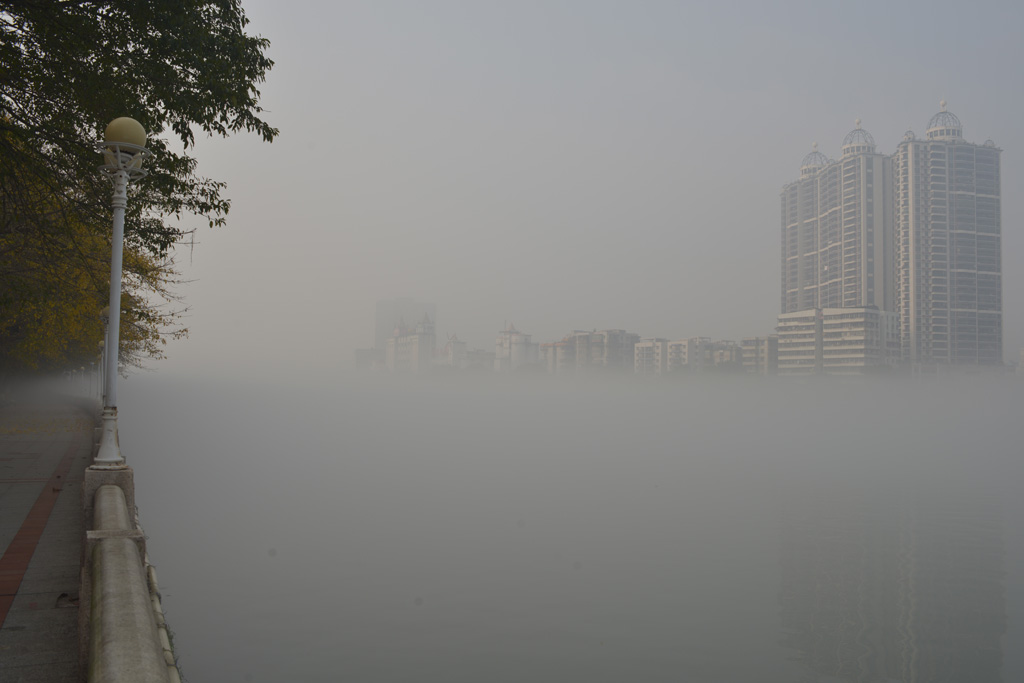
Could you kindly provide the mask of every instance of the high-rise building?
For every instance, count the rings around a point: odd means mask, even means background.
[[[885,155],[877,153],[874,140],[857,119],[855,128],[843,140],[841,160],[830,160],[814,146],[813,151],[804,158],[799,179],[785,186],[781,194],[782,266],[781,312],[785,313],[820,308],[875,306],[883,310],[893,310],[895,306],[891,259],[892,226],[890,166]]]
[[[385,342],[386,366],[390,371],[420,373],[428,371],[431,367],[435,351],[436,341],[434,324],[426,313],[422,319],[412,328],[407,328],[401,320],[393,331],[393,335]]]
[[[396,326],[403,325],[407,322],[422,320],[426,316],[436,324],[436,305],[429,303],[419,302],[411,298],[397,298],[377,301],[375,312],[375,333],[374,348],[383,350],[389,339],[393,337]]]
[[[563,375],[575,373],[576,364],[576,345],[574,339],[569,335],[559,341],[540,344],[540,354],[541,360],[549,374]]]
[[[660,338],[638,340],[634,346],[634,371],[639,374],[665,374],[668,370],[668,340]]]
[[[717,340],[712,343],[711,354],[712,366],[719,370],[730,370],[737,371],[742,370],[742,346],[731,340]]]
[[[640,339],[639,335],[619,329],[595,331],[576,330],[559,341],[540,345],[541,360],[551,374],[570,374],[580,372],[633,370],[635,363],[634,347]]]
[[[884,369],[893,364],[898,355],[898,327],[896,313],[889,311],[881,311],[874,307],[814,309],[783,314],[778,317],[778,373],[784,375],[809,374],[861,374]]]
[[[908,131],[892,157],[878,154],[871,136],[858,124],[844,139],[840,161],[831,161],[815,149],[803,159],[800,179],[785,186],[781,194],[782,253],[781,310],[784,317],[801,311],[810,316],[815,310],[866,307],[898,312],[900,360],[915,370],[953,365],[1002,365],[1002,322],[1000,150],[990,140],[981,145],[965,142],[961,122],[942,102],[941,111],[930,119],[924,140]]]
[[[500,331],[496,340],[494,367],[495,371],[502,372],[512,371],[524,365],[535,364],[539,362],[539,344],[531,341],[532,335],[521,333],[511,323],[507,328]]]
[[[618,329],[589,332],[577,332],[573,334],[576,345],[576,357],[577,369],[632,370],[634,363],[634,346],[640,338],[637,334]]]
[[[908,131],[892,158],[895,187],[895,222],[898,294],[897,305],[900,321],[901,354],[903,362],[917,368],[950,365],[995,365],[1003,363],[1002,332],[1000,150],[990,140],[979,146],[964,140],[960,120],[941,103],[941,111],[931,118],[924,140]]]
[[[444,364],[457,369],[464,369],[468,364],[466,354],[466,342],[459,340],[456,334],[452,334],[448,338],[442,354]]]
[[[763,337],[753,337],[743,338],[741,342],[742,352],[742,363],[744,371],[751,374],[774,375],[778,373],[778,346],[779,338],[777,334]]]
[[[713,347],[712,340],[707,337],[692,337],[668,342],[668,371],[673,373],[680,372],[699,372],[706,366],[712,365],[713,359]]]

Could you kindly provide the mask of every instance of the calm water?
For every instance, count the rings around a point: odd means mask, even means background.
[[[132,377],[122,385],[121,447],[136,471],[137,495],[184,673],[191,681],[869,681],[1024,681],[1021,518],[1024,381],[788,384],[728,377],[718,381],[594,383],[452,379],[436,382],[352,379],[316,386],[172,378],[158,373]]]

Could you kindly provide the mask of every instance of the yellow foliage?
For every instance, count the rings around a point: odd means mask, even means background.
[[[0,363],[0,376],[7,372],[65,369],[88,364],[98,357],[98,344],[105,334],[99,312],[108,304],[110,263],[110,225],[98,226],[82,224],[74,211],[62,211],[61,199],[37,182],[28,182],[13,169],[4,167],[0,189]],[[138,365],[146,358],[161,358],[163,336],[182,337],[187,331],[174,325],[179,312],[167,307],[176,300],[171,290],[177,276],[171,261],[158,259],[129,244],[125,246],[121,306],[122,310],[119,357],[122,365]]]

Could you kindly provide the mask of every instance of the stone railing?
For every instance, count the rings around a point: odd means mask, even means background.
[[[79,615],[80,652],[89,683],[181,683],[164,618],[155,570],[149,563],[145,548],[146,540],[135,515],[133,473],[130,467],[110,468],[90,467],[86,471],[82,492],[86,529],[83,557]]]

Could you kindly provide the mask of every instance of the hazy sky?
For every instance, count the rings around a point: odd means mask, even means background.
[[[181,253],[192,338],[169,346],[170,359],[156,369],[249,372],[351,367],[353,349],[372,345],[374,305],[378,299],[408,295],[437,304],[439,338],[454,332],[473,346],[493,349],[495,334],[507,319],[542,343],[575,328],[625,328],[645,336],[737,338],[772,332],[779,309],[779,194],[815,141],[826,155],[838,158],[842,139],[859,116],[883,153],[891,153],[908,128],[921,136],[943,98],[963,122],[965,139],[979,144],[990,138],[1002,149],[1005,356],[1013,361],[1024,342],[1024,213],[1018,193],[1024,167],[1024,47],[1019,39],[1024,10],[1019,4],[859,3],[504,2],[280,2],[245,0],[251,31],[269,39],[276,64],[262,90],[267,119],[282,132],[272,146],[249,136],[199,141],[200,172],[226,182],[233,205],[227,229],[200,228],[194,254]]]

